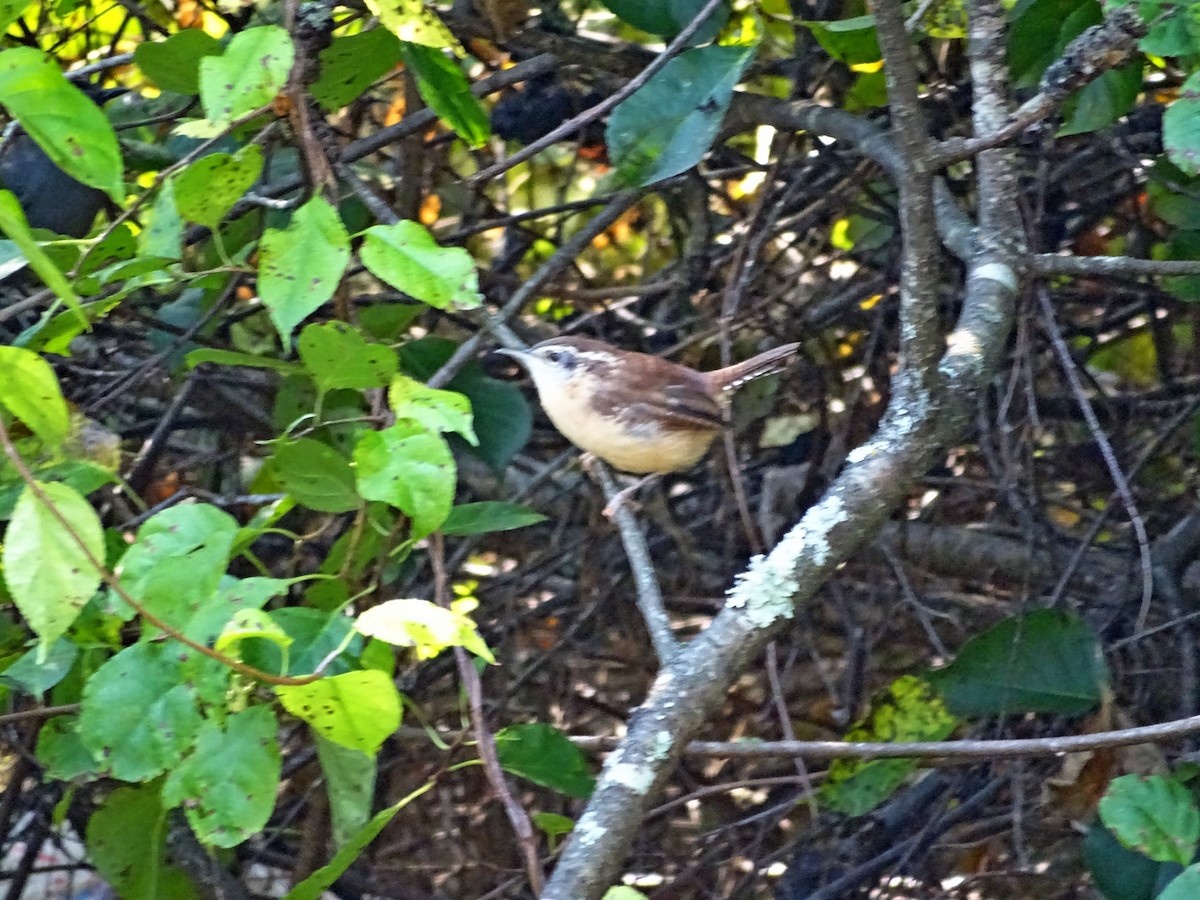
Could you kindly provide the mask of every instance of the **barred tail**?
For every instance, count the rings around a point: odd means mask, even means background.
[[[714,387],[725,392],[733,391],[751,380],[782,371],[793,359],[800,347],[800,343],[790,343],[764,352],[749,359],[725,368],[707,373]]]

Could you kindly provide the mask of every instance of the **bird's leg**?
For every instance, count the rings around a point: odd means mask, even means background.
[[[629,497],[645,485],[661,476],[656,473],[651,473],[640,478],[631,484],[616,492],[608,502],[602,511],[603,516],[611,520],[620,506],[627,501]],[[601,461],[594,454],[586,452],[580,458],[581,464],[585,471],[603,488],[607,482],[612,483],[611,477],[606,479],[599,468]]]
[[[657,473],[652,473],[642,477],[615,493],[602,510],[602,514],[605,518],[612,519],[619,507],[624,503],[628,501],[631,496],[644,486],[656,480],[661,476]]]

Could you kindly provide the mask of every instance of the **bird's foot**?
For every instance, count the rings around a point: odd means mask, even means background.
[[[622,505],[630,502],[630,497],[647,484],[657,479],[659,475],[651,473],[637,480],[633,483],[618,491],[611,497],[602,511],[604,517],[611,520]]]

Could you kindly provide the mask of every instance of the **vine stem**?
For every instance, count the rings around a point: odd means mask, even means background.
[[[195,651],[247,677],[278,686],[298,686],[312,683],[322,677],[321,671],[299,677],[273,675],[220,653],[185,635],[148,610],[143,604],[136,600],[121,585],[118,579],[93,552],[77,531],[50,499],[19,454],[3,421],[0,416],[0,445],[30,492],[40,502],[63,529],[106,585],[145,620],[168,636]]]

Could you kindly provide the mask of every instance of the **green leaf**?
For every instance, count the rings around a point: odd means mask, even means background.
[[[111,887],[125,900],[157,900],[166,896],[183,900],[198,896],[195,888],[182,872],[168,864],[165,857],[167,821],[158,785],[123,787],[109,793],[88,821],[86,837],[89,859]]]
[[[413,73],[421,96],[432,110],[472,147],[482,147],[491,135],[489,119],[480,102],[471,92],[470,84],[458,63],[440,49],[405,41],[401,46],[406,68]]]
[[[274,807],[281,770],[281,758],[276,739],[277,722],[268,707],[258,706],[230,715],[223,726],[207,720],[199,733],[195,752],[170,773],[163,790],[164,801],[171,806],[182,804],[193,831],[202,842],[218,847],[233,847],[261,831],[266,824]]]
[[[299,373],[302,368],[294,362],[249,353],[211,348],[201,348],[188,353],[185,358],[188,368],[192,369],[205,363],[229,366],[239,366],[270,369],[287,374]]]
[[[245,29],[234,36],[221,56],[204,56],[199,63],[199,92],[208,120],[226,124],[256,109],[269,104],[284,87],[294,60],[294,47],[286,30],[273,24]]]
[[[207,644],[215,640],[238,614],[251,610],[258,611],[272,598],[286,594],[292,583],[291,579],[279,579],[260,576],[254,576],[242,579],[224,578],[212,603],[204,604],[183,629],[183,633],[194,640]]]
[[[1159,862],[1175,862],[1185,866],[1193,860],[1200,837],[1200,811],[1187,788],[1175,780],[1157,775],[1148,776],[1126,775],[1112,781],[1099,804],[1100,819],[1123,845]]]
[[[134,52],[134,60],[145,75],[161,89],[185,95],[195,95],[199,93],[199,66],[202,59],[209,56],[219,56],[222,52],[221,45],[215,38],[198,29],[189,28],[180,31],[163,41],[154,42],[145,41],[138,44]]]
[[[53,447],[61,445],[69,430],[69,413],[67,405],[61,393],[56,375],[47,361],[37,354],[26,349],[0,345],[0,404],[20,420],[45,443]]]
[[[1200,174],[1200,72],[1188,76],[1181,89],[1178,98],[1167,109],[1163,118],[1163,140],[1168,157],[1172,163],[1189,175]]]
[[[368,31],[335,38],[330,46],[320,52],[320,75],[310,89],[311,96],[327,111],[337,110],[360,96],[369,86],[392,70],[401,59],[401,42],[385,28],[375,28]]]
[[[83,775],[99,775],[97,763],[91,752],[84,744],[78,732],[78,716],[58,716],[45,723],[39,731],[36,749],[36,758],[43,764],[45,777],[68,782]]]
[[[496,748],[501,765],[506,771],[573,797],[588,798],[595,787],[595,779],[589,770],[585,756],[561,731],[546,724],[532,723],[502,728],[495,736]]]
[[[1015,9],[1015,19],[1009,31],[1007,43],[1007,61],[1014,81],[1021,87],[1035,88],[1046,68],[1058,58],[1068,43],[1089,27],[1099,23],[1102,18],[1100,4],[1093,0],[1035,0]]]
[[[625,22],[644,31],[667,38],[672,38],[695,18],[706,0],[603,0],[604,5]],[[729,18],[729,5],[722,4],[709,17],[689,43],[693,46],[711,41],[725,25]]]
[[[216,230],[225,215],[258,179],[263,169],[262,149],[256,144],[249,144],[234,155],[218,152],[201,157],[173,177],[176,208],[183,218]]]
[[[102,583],[100,573],[77,543],[77,537],[96,560],[104,560],[105,549],[102,526],[92,506],[73,489],[62,483],[50,482],[38,484],[48,501],[69,526],[69,531],[34,492],[27,489],[18,501],[5,536],[2,559],[5,581],[18,610],[41,640],[41,659],[45,659],[45,651],[65,632]]]
[[[1200,51],[1200,12],[1194,3],[1177,3],[1172,0],[1144,0],[1139,5],[1143,20],[1150,25],[1150,31],[1139,43],[1140,50],[1148,54],[1164,57],[1186,56]]]
[[[401,809],[434,786],[436,782],[431,780],[394,805],[379,812],[350,840],[335,854],[330,862],[297,885],[285,896],[283,900],[321,900],[325,893],[362,853],[365,849]]]
[[[619,178],[628,184],[649,185],[692,168],[707,152],[724,118],[734,89],[755,53],[756,47],[710,46],[687,51],[672,60],[645,85],[615,109],[607,126],[606,141]]]
[[[457,505],[452,509],[441,530],[446,535],[469,535],[510,530],[536,524],[547,519],[541,514],[520,504],[498,501],[482,501]]]
[[[356,487],[355,474],[347,460],[327,445],[310,438],[302,438],[297,440],[284,442],[277,445],[273,459],[273,469],[285,491],[305,506],[318,511],[333,513],[346,512],[357,508],[362,504]]]
[[[956,728],[957,721],[946,709],[937,693],[925,682],[913,676],[902,676],[892,683],[884,694],[873,700],[869,714],[853,726],[844,739],[848,742],[901,742],[944,739]],[[847,815],[861,815],[873,809],[890,796],[900,784],[917,766],[917,760],[901,758],[868,760],[835,759],[820,790],[821,798],[830,808]]]
[[[116,203],[124,199],[122,156],[113,127],[99,107],[78,88],[67,80],[52,57],[30,47],[22,47],[0,52],[0,102],[58,167],[81,183],[105,191]]]
[[[466,615],[419,599],[410,598],[386,601],[361,613],[353,624],[358,633],[373,637],[392,645],[414,647],[420,659],[432,658],[448,647],[460,646],[491,663],[495,661],[472,620]]]
[[[1170,882],[1158,896],[1158,900],[1194,900],[1200,896],[1200,865],[1195,865],[1188,868],[1176,878]]]
[[[164,743],[158,735],[164,724],[155,715],[162,712],[159,701],[182,682],[177,648],[157,643],[140,643],[127,648],[103,664],[88,680],[84,688],[79,723],[79,733],[83,743],[110,776],[126,781],[146,781],[158,775],[167,767],[161,749]]]
[[[169,259],[180,259],[184,225],[176,206],[174,191],[175,184],[173,179],[169,179],[162,186],[148,214],[145,228],[138,236],[139,256]]]
[[[80,299],[62,271],[49,255],[45,252],[34,237],[18,200],[10,191],[0,189],[0,230],[19,247],[21,253],[44,283],[75,313],[85,327],[88,323],[82,311]]]
[[[457,392],[430,388],[413,379],[402,375],[395,378],[390,385],[388,394],[389,404],[398,420],[407,419],[418,423],[431,431],[457,433],[473,445],[479,445],[472,424],[471,404],[467,397]]]
[[[474,452],[497,471],[502,471],[513,457],[527,443],[532,427],[532,412],[521,390],[514,384],[496,380],[486,376],[478,360],[472,360],[446,385],[446,389],[463,394],[470,400],[473,411],[473,426],[480,443]],[[427,337],[404,344],[400,351],[403,369],[419,380],[425,381],[448,360],[458,345],[446,338]]]
[[[324,678],[309,684],[293,686],[277,686],[276,693],[285,709],[293,715],[305,721],[327,740],[374,756],[385,739],[395,732],[401,722],[401,709],[398,692],[390,677],[378,670],[361,670]]]
[[[258,608],[246,607],[236,611],[223,628],[214,645],[214,649],[219,653],[228,654],[237,651],[237,645],[244,640],[254,638],[269,640],[284,651],[293,643],[293,639],[279,626],[275,623],[270,614]]]
[[[540,830],[547,835],[550,853],[556,852],[557,839],[563,835],[568,834],[574,829],[575,823],[570,817],[548,812],[537,812],[530,816],[533,824]]]
[[[859,65],[877,62],[882,56],[878,43],[874,18],[870,14],[840,20],[826,21],[804,21],[800,23],[809,28],[817,42],[832,58],[850,65]]]
[[[1099,645],[1086,623],[1073,615],[1055,610],[1043,609],[1005,620],[965,644],[951,664],[928,675],[945,699],[948,708],[958,716],[971,717],[1026,712],[1046,712],[1077,716],[1097,706],[1110,680]]]
[[[438,48],[452,48],[459,57],[466,55],[460,44],[449,29],[433,11],[426,8],[422,0],[366,0],[368,9],[380,20],[381,24],[402,41]]]
[[[1093,821],[1083,841],[1082,854],[1096,888],[1108,900],[1154,900],[1162,890],[1183,868],[1173,863],[1159,863],[1121,845],[1114,835],[1098,821]]]
[[[413,538],[418,539],[432,533],[446,520],[452,505],[456,483],[456,466],[444,438],[410,422],[399,422],[390,428],[363,433],[354,450],[357,491],[363,498],[387,503],[411,517]]]
[[[59,638],[45,652],[40,647],[23,655],[0,673],[0,683],[35,696],[40,695],[57,684],[68,674],[78,655],[78,648],[76,644],[64,638]],[[42,661],[37,658],[44,655]]]
[[[324,738],[318,733],[315,737],[315,744],[325,782],[333,829],[333,847],[340,848],[346,846],[369,821],[375,793],[376,777],[376,763],[374,758],[363,752],[345,747]]]
[[[118,573],[122,587],[151,612],[173,627],[181,628],[206,605],[217,601],[215,594],[224,576],[233,542],[238,533],[238,524],[231,516],[216,507],[205,504],[181,504],[156,513],[140,527],[135,540],[120,561]]]
[[[373,226],[366,231],[360,254],[364,265],[381,280],[412,297],[439,309],[476,307],[483,301],[479,292],[477,271],[470,255],[464,248],[441,248],[429,232],[417,222],[405,220],[394,224]]]
[[[1095,131],[1112,124],[1127,114],[1132,108],[1142,88],[1143,77],[1141,60],[1137,59],[1133,63],[1104,73],[1083,88],[1066,109],[1066,121],[1058,133],[1060,137]]]
[[[6,31],[10,25],[16,21],[29,6],[28,0],[0,0],[0,32]]]
[[[293,213],[290,223],[285,230],[267,229],[260,244],[260,269],[258,286],[261,298],[285,344],[298,324],[332,297],[350,256],[348,236],[335,208],[319,197],[314,197]]]
[[[336,675],[351,670],[349,662],[340,655],[327,662],[328,658],[339,651],[352,658],[361,651],[362,639],[354,633],[352,620],[338,611],[331,613],[309,608],[280,608],[272,611],[271,616],[293,641],[290,650],[292,671],[303,674],[313,672],[319,664],[326,661],[325,675]],[[243,660],[257,668],[271,672],[283,672],[282,659],[279,648],[275,644],[265,641],[255,641],[242,647]]]
[[[620,885],[609,888],[601,900],[647,900],[647,896],[643,893],[634,888],[624,885]]]
[[[387,386],[396,373],[398,365],[395,351],[385,345],[368,343],[356,329],[343,321],[307,325],[297,339],[297,350],[301,360],[322,392],[343,388],[360,390]]]

